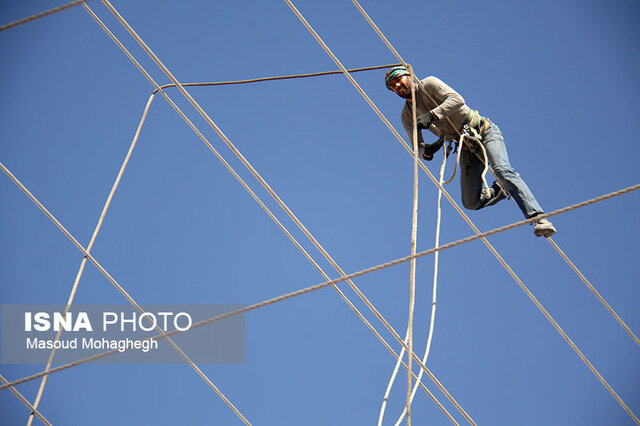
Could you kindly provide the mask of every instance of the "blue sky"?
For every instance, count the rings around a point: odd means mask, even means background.
[[[363,0],[362,5],[419,76],[436,75],[458,90],[470,105],[497,123],[504,133],[511,160],[547,212],[639,182],[634,125],[640,112],[638,4],[629,0],[541,2],[406,2],[394,9],[387,3]],[[153,103],[139,141],[94,248],[93,254],[140,304],[250,304],[324,280],[164,100],[159,97]],[[409,254],[413,161],[345,78],[337,76],[188,90],[347,273]],[[0,159],[83,244],[87,244],[153,87],[80,6],[1,33]],[[633,421],[568,346],[480,241],[441,253],[437,317],[429,367],[477,423],[495,425],[627,425]],[[252,423],[271,425],[374,425],[394,359],[330,288],[248,313],[245,364],[200,366]],[[181,82],[219,81],[337,69],[283,1],[214,2],[210,1],[114,1],[114,5]],[[69,369],[50,378],[39,409],[55,424],[241,425],[240,421],[187,365],[96,365]],[[640,414],[640,350],[551,247],[527,226],[490,237],[495,247],[634,412]],[[80,253],[6,176],[0,178],[0,302],[4,304],[65,304],[81,258]],[[633,193],[554,218],[557,242],[637,335],[640,331],[640,275],[637,271],[639,194]],[[397,62],[350,1],[294,2],[347,68]],[[354,280],[402,336],[407,321],[409,268],[406,264]],[[327,271],[333,270],[174,88],[169,94]],[[423,352],[430,305],[433,257],[418,261],[415,348]],[[87,266],[75,301],[80,304],[127,303],[93,266]],[[420,174],[418,250],[433,247],[437,193],[431,182]],[[356,79],[397,128],[402,101],[383,87],[384,70],[357,74]],[[514,202],[507,201],[468,215],[482,231],[522,219]],[[99,2],[88,3],[160,83],[169,82]],[[0,1],[0,22],[4,24],[54,6],[50,1]],[[414,425],[450,423],[422,391],[413,402]],[[473,233],[446,201],[440,241],[450,242]],[[9,391],[0,392],[2,424],[23,424],[29,412]],[[391,424],[404,405],[406,375],[401,375],[392,393],[385,420]],[[0,373],[12,380],[43,370],[41,365],[0,365]],[[33,400],[38,381],[17,388]],[[458,179],[446,188],[459,201]]]

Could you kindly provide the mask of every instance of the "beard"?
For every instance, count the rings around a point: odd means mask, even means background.
[[[399,94],[397,95],[405,99],[411,99],[412,97],[411,93],[411,89],[408,87],[404,88],[400,93],[396,93]]]

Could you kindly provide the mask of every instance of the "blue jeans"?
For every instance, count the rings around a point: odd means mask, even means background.
[[[529,218],[543,212],[536,199],[522,178],[510,165],[502,133],[497,125],[491,123],[488,128],[482,136],[489,163],[503,186],[514,199],[526,218]],[[473,149],[462,149],[460,163],[462,203],[467,209],[476,210],[495,204],[499,199],[494,199],[485,200],[481,199],[482,185],[481,175],[484,167],[482,151],[476,143]],[[476,157],[477,152],[480,158]]]

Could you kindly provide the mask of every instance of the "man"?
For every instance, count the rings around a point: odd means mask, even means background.
[[[407,69],[401,65],[390,69],[385,76],[385,83],[387,88],[406,100],[401,116],[402,123],[411,141],[413,137],[412,90],[418,88],[415,93],[419,151],[424,160],[431,160],[435,152],[440,149],[445,141],[459,140],[459,132],[465,131],[482,143],[489,162],[501,184],[494,182],[490,188],[483,189],[481,176],[484,168],[483,153],[477,141],[467,138],[471,143],[462,143],[460,163],[462,203],[468,209],[477,210],[495,204],[507,196],[502,188],[514,199],[526,218],[533,218],[544,212],[524,181],[509,163],[503,136],[498,126],[469,108],[461,96],[438,78],[431,76],[414,85]],[[557,231],[549,220],[543,218],[534,222],[534,235],[549,237]],[[440,138],[434,144],[424,144],[421,129],[427,129]]]

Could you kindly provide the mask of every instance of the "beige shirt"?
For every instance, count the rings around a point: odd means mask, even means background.
[[[463,97],[437,77],[430,76],[420,82],[421,86],[416,94],[416,112],[418,116],[430,111],[438,118],[429,129],[433,133],[438,136],[444,133],[446,141],[459,138],[456,130],[460,130],[467,119],[470,109],[466,104]],[[410,141],[412,140],[413,130],[412,105],[409,99],[405,104],[401,114],[401,120]],[[420,130],[418,133],[418,142],[424,142]],[[452,128],[446,119],[448,117],[456,128]],[[430,95],[431,99],[427,96],[427,92]]]

